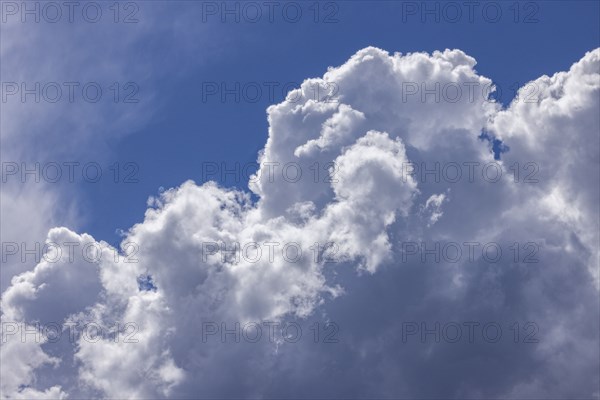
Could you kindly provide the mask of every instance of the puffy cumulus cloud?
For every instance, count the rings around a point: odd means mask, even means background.
[[[553,398],[598,396],[598,340],[597,242],[598,238],[598,138],[599,50],[588,53],[567,72],[539,79],[540,98],[533,103],[517,100],[504,110],[477,89],[451,102],[414,91],[452,84],[481,87],[492,82],[475,71],[475,60],[459,50],[401,55],[367,47],[321,78],[309,79],[285,101],[268,109],[270,136],[259,158],[261,170],[248,184],[259,200],[242,191],[189,181],[152,199],[143,221],[130,229],[119,250],[61,228],[50,231],[48,239],[90,243],[102,255],[93,263],[76,260],[51,264],[42,261],[31,271],[15,277],[2,299],[3,320],[29,324],[52,321],[81,325],[94,322],[101,334],[75,332],[68,340],[32,344],[17,340],[13,333],[3,345],[3,364],[23,354],[2,393],[6,397],[24,396],[30,390],[41,396],[154,398],[283,397],[488,397]],[[273,340],[236,340],[236,324],[300,324],[311,338],[292,343],[289,332]],[[459,342],[435,339],[435,324],[455,322],[463,329]],[[449,241],[459,245],[463,254],[459,259],[423,253]],[[500,139],[511,148],[497,162],[481,131]],[[497,323],[504,335],[493,344],[481,334],[481,325]],[[311,340],[316,326],[337,338],[335,343]],[[480,248],[493,242],[503,256],[493,261]],[[325,90],[315,99],[314,84]],[[463,244],[477,242],[472,252]],[[533,172],[536,184],[524,178]],[[423,327],[434,332],[421,337]],[[337,263],[327,263],[332,252]],[[515,341],[514,322],[520,335]]]
[[[598,220],[600,201],[598,186],[600,179],[598,141],[598,127],[600,123],[598,91],[600,87],[598,72],[600,52],[596,50],[587,53],[580,62],[574,64],[568,72],[559,72],[551,77],[545,76],[531,82],[517,93],[523,101],[514,102],[508,109],[498,113],[490,127],[498,136],[513,146],[505,156],[505,163],[510,164],[523,160],[535,161],[536,165],[531,167],[525,174],[539,169],[537,176],[539,183],[531,187],[536,193],[527,193],[528,205],[520,210],[535,210],[549,219],[562,222],[565,235],[575,234],[560,244],[565,252],[587,253],[587,262],[598,283],[599,261],[599,241]],[[583,242],[584,251],[577,242]],[[533,99],[531,93],[537,94]]]
[[[405,145],[423,151],[461,151],[460,146],[467,146],[471,153],[483,150],[473,132],[479,132],[491,113],[497,108],[495,104],[486,100],[483,88],[492,85],[490,80],[477,74],[473,68],[476,61],[459,50],[448,50],[430,55],[422,53],[388,55],[385,51],[371,47],[359,51],[340,67],[331,69],[320,79],[307,79],[299,89],[290,92],[286,102],[268,108],[270,134],[260,161],[263,165],[258,178],[252,179],[250,187],[260,198],[269,215],[279,215],[294,203],[311,200],[320,211],[334,196],[333,189],[327,179],[303,179],[297,182],[281,173],[272,173],[278,167],[282,169],[289,163],[300,166],[303,172],[314,175],[314,168],[326,169],[329,165],[335,167],[334,161],[347,147],[353,144],[370,129],[388,133],[391,138],[401,138]],[[444,101],[441,88],[450,86],[459,87],[463,93],[453,102]],[[437,91],[437,95],[426,95],[427,90]]]
[[[2,371],[2,382],[0,386],[0,394],[4,398],[27,399],[48,399],[52,398],[59,399],[66,398],[66,394],[56,385],[41,391],[31,387],[36,383],[35,369],[47,365],[54,367],[60,363],[60,359],[52,357],[45,353],[41,347],[44,339],[40,338],[39,342],[22,340],[20,331],[26,332],[30,330],[35,336],[36,326],[18,325],[13,320],[1,317],[2,326],[1,330],[2,338],[2,357],[0,361],[0,367]]]
[[[46,251],[42,260],[32,271],[28,271],[13,278],[10,287],[4,292],[2,300],[2,311],[6,317],[21,320],[26,316],[30,319],[44,323],[60,321],[69,315],[94,304],[102,288],[96,263],[89,262],[99,257],[93,253],[98,252],[101,247],[92,247],[97,243],[88,235],[78,235],[65,228],[54,228],[48,234]]]
[[[78,235],[65,228],[53,228],[48,234],[41,262],[36,265],[34,269],[13,277],[10,285],[2,296],[2,358],[2,396],[8,398],[63,398],[67,395],[58,384],[42,389],[35,388],[42,380],[33,373],[36,368],[50,366],[52,373],[62,377],[66,373],[74,374],[76,370],[71,364],[71,359],[74,352],[73,341],[75,330],[65,331],[66,340],[58,341],[54,340],[56,335],[72,323],[70,316],[77,314],[92,306],[101,300],[102,286],[96,261],[102,258],[102,254],[110,251],[105,243],[98,243],[88,235]],[[49,355],[55,352],[59,357]]]

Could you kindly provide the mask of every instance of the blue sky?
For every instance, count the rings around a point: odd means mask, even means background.
[[[256,103],[241,100],[237,105],[231,96],[223,103],[214,95],[204,102],[201,95],[203,82],[226,82],[232,87],[236,81],[242,85],[252,82],[280,82],[275,92],[276,102],[283,100],[281,87],[288,83],[301,83],[305,78],[323,75],[328,66],[338,66],[358,49],[371,45],[393,52],[433,51],[438,49],[459,48],[477,59],[477,72],[490,78],[502,88],[501,100],[506,104],[511,100],[516,88],[539,76],[566,69],[586,52],[598,45],[600,31],[596,23],[600,10],[597,1],[536,1],[537,9],[521,1],[519,22],[528,15],[539,22],[515,23],[513,2],[502,2],[503,17],[496,23],[487,22],[476,8],[473,24],[464,16],[456,23],[445,21],[442,15],[438,24],[430,14],[422,24],[420,14],[403,16],[402,2],[386,1],[340,1],[334,15],[339,22],[315,24],[310,16],[293,25],[279,18],[275,23],[250,23],[241,18],[239,23],[221,23],[218,16],[207,15],[211,43],[221,51],[208,55],[201,51],[190,55],[197,66],[178,75],[176,64],[165,79],[148,82],[160,97],[160,105],[147,124],[111,145],[110,164],[133,162],[139,165],[139,183],[115,185],[104,180],[96,184],[83,184],[85,207],[99,212],[103,218],[89,220],[82,228],[101,239],[111,242],[118,240],[115,229],[126,229],[143,217],[147,196],[157,194],[160,187],[170,188],[190,179],[202,182],[202,162],[249,163],[254,162],[267,137],[268,127],[265,110],[271,104],[265,90]],[[156,43],[144,43],[139,51],[151,60],[169,48],[181,46],[181,38],[166,37]],[[192,2],[180,2],[170,6],[192,15],[197,24],[202,20],[202,7]],[[142,108],[148,88],[141,85],[137,108]],[[245,182],[220,182],[245,188]],[[146,2],[141,10],[151,9],[153,2]],[[323,13],[335,11],[328,8]]]

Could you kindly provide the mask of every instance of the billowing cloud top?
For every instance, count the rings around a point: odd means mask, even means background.
[[[97,251],[94,263],[75,250],[73,259],[43,260],[32,270],[15,277],[2,297],[2,396],[6,398],[112,397],[116,398],[199,397],[434,397],[557,398],[598,396],[598,349],[599,136],[600,50],[590,51],[568,71],[531,82],[537,93],[533,102],[526,85],[507,109],[488,99],[491,80],[475,72],[476,60],[459,50],[391,55],[373,46],[356,52],[344,65],[330,69],[320,78],[308,79],[283,102],[268,108],[269,138],[259,158],[262,168],[248,183],[257,201],[248,193],[189,181],[151,200],[144,221],[130,228],[120,250],[62,227],[50,230],[47,241]],[[400,334],[408,321],[510,321],[535,321],[541,339],[536,344],[494,343],[404,343]],[[243,324],[266,321],[335,321],[342,335],[340,344],[323,346],[303,342],[205,343],[203,334],[208,323]],[[12,331],[16,322],[30,331],[52,323],[80,325],[92,320],[104,328],[130,323],[135,331],[136,342],[117,341],[107,335],[91,341],[76,333],[73,340],[24,340]],[[479,251],[456,262],[408,256],[406,243],[494,243],[506,253],[499,261],[490,262]],[[236,258],[236,253],[222,254],[236,244],[262,243],[262,256]],[[514,245],[535,243],[536,264],[509,250]],[[326,263],[315,245],[335,247],[336,263]],[[497,138],[509,149],[496,161],[488,138]],[[126,255],[134,247],[136,262]]]

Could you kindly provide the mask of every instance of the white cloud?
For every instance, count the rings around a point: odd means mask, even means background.
[[[598,247],[598,81],[599,49],[589,53],[568,72],[538,79],[543,97],[536,103],[515,102],[505,111],[476,92],[453,103],[406,95],[404,82],[422,83],[477,82],[481,87],[492,82],[474,71],[475,60],[459,50],[401,55],[367,47],[338,68],[330,68],[323,78],[306,81],[290,100],[268,108],[270,132],[260,163],[292,163],[306,174],[298,182],[264,168],[249,188],[260,197],[255,205],[247,193],[189,181],[164,193],[146,213],[144,221],[131,228],[124,241],[139,245],[138,263],[114,262],[114,251],[104,243],[101,263],[39,263],[33,271],[17,276],[3,296],[3,317],[30,323],[44,317],[56,320],[99,321],[108,326],[118,321],[136,323],[138,343],[116,343],[108,336],[94,343],[80,339],[59,357],[69,365],[56,374],[44,369],[49,384],[37,390],[62,390],[69,393],[98,393],[106,397],[263,396],[267,397],[333,395],[380,396],[449,397],[593,396],[598,390],[592,381],[599,366],[588,350],[596,347],[597,277],[590,274],[597,267]],[[478,346],[402,346],[397,335],[403,321],[419,318],[469,320],[473,318],[535,320],[544,330],[541,346],[518,347],[506,342],[494,348]],[[282,343],[206,344],[199,337],[204,322],[309,321],[321,313],[339,324],[347,336],[340,346],[320,347]],[[534,265],[508,259],[491,265],[478,256],[475,263],[398,263],[402,241],[433,243],[441,240],[492,242],[508,247],[512,242],[541,242],[540,263]],[[495,184],[481,177],[480,170],[471,182],[465,175],[459,183],[420,179],[403,173],[405,163],[495,162],[487,144],[478,137],[484,127],[511,147],[499,163],[506,171],[514,162],[539,164],[538,184],[516,183],[506,172]],[[265,246],[259,261],[222,259],[222,252],[207,252],[207,243],[238,244],[279,242],[270,261]],[[37,361],[3,387],[4,396],[36,381],[31,374],[44,362],[54,362],[35,348],[28,355]],[[339,89],[336,102],[314,101],[307,86],[335,82]],[[338,264],[332,266],[314,258],[313,243],[336,243]],[[95,239],[63,229],[50,230],[49,241],[65,236],[82,243]],[[294,242],[304,251],[295,263],[285,260],[282,245]],[[157,291],[139,291],[137,277],[150,275]],[[322,173],[316,181],[311,174],[316,164]],[[501,371],[494,371],[485,357],[497,362]],[[332,179],[325,179],[323,167],[332,168]],[[423,384],[424,373],[437,385]]]

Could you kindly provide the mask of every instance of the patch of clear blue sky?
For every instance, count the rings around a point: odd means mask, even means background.
[[[315,23],[310,15],[293,24],[277,17],[275,23],[262,22],[254,24],[246,21],[221,23],[217,17],[208,18],[209,40],[223,47],[217,57],[199,53],[191,56],[208,58],[196,69],[178,77],[157,82],[154,89],[160,98],[161,107],[158,114],[142,129],[111,145],[113,162],[136,162],[139,166],[139,183],[117,184],[104,180],[96,184],[82,184],[84,199],[82,206],[89,218],[83,229],[98,238],[117,244],[116,229],[125,229],[142,220],[148,196],[157,194],[160,187],[174,187],[189,179],[202,183],[202,163],[209,162],[233,164],[254,162],[267,137],[268,127],[265,110],[271,102],[265,92],[255,104],[245,101],[235,103],[231,95],[226,103],[214,96],[205,103],[202,98],[202,84],[208,81],[233,83],[262,82],[302,82],[305,78],[321,76],[329,66],[339,66],[358,50],[370,45],[392,52],[434,51],[457,47],[478,60],[477,71],[495,81],[503,90],[501,99],[505,104],[511,100],[515,83],[522,84],[541,75],[566,70],[586,52],[600,46],[599,1],[553,1],[519,2],[519,22],[514,22],[514,1],[499,1],[504,16],[496,23],[488,22],[477,9],[471,23],[465,13],[456,24],[442,19],[437,24],[431,14],[423,24],[419,14],[407,16],[403,22],[403,1],[337,1],[336,23]],[[180,8],[181,12],[197,14],[196,23],[203,24],[200,2],[174,2],[171,6]],[[163,46],[180,46],[182,41],[166,39],[147,48],[159,60]],[[223,181],[215,177],[222,184],[246,189],[246,183],[232,178]],[[527,15],[539,21],[532,23],[522,22]],[[275,102],[281,101],[283,94],[276,91]],[[143,100],[143,87],[139,97]]]

